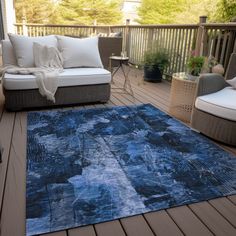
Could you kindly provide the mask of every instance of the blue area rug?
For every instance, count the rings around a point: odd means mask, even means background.
[[[201,201],[236,193],[236,158],[215,145],[212,141],[192,131],[187,127],[151,105],[142,105],[138,106],[97,109],[41,112],[28,112],[27,178],[27,235],[33,235],[102,222],[133,215]]]

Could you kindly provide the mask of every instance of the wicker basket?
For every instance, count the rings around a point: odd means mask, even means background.
[[[184,79],[181,78],[178,73],[177,73],[173,75],[172,80],[171,91],[170,102],[170,106],[169,110],[170,114],[179,119],[185,122],[189,123],[191,118],[191,114],[193,106],[196,89],[197,82],[195,81],[188,80]]]

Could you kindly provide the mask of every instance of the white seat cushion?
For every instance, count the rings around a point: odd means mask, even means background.
[[[104,84],[110,83],[111,79],[111,73],[108,71],[104,69],[100,68],[72,68],[70,69],[64,69],[64,71],[59,75],[58,79],[58,83],[59,83],[58,87],[63,87],[83,85]],[[6,73],[4,77],[4,88],[8,90],[20,90],[37,89],[38,87],[36,83],[35,76],[31,75],[27,75],[11,74]]]
[[[231,87],[227,87],[215,93],[214,93],[202,96],[200,96],[196,99],[195,106],[198,109],[216,116],[226,119],[236,121],[236,90]]]

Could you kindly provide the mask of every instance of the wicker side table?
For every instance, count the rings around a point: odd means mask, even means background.
[[[172,77],[171,91],[170,102],[170,106],[169,110],[170,114],[179,119],[185,122],[189,123],[191,118],[191,114],[193,106],[196,89],[197,84],[197,80],[194,80],[196,81],[186,79],[186,76],[184,76],[184,73],[174,73]]]

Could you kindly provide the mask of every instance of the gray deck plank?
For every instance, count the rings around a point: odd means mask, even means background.
[[[114,221],[106,222],[105,223],[95,224],[95,228],[97,236],[125,236],[125,233],[119,221],[117,220]]]
[[[137,215],[139,216],[135,216],[126,218],[120,220],[123,227],[127,235],[128,236],[154,236],[154,235],[151,229],[145,220],[142,215]]]
[[[138,100],[143,102],[144,103],[149,103],[161,109],[162,110],[167,111],[168,109],[167,105],[161,103],[159,100],[155,99],[154,99],[147,94],[148,92],[145,93],[135,89],[134,87],[133,89],[136,100],[137,98]],[[117,82],[118,86],[120,83],[121,82]]]
[[[224,218],[207,202],[202,202],[200,203],[192,204],[189,206],[193,211],[207,226],[215,235],[233,236],[236,235],[236,229]]]
[[[223,198],[222,198],[211,200],[208,202],[219,212],[235,227],[236,227],[236,206],[229,200],[225,197]]]
[[[133,89],[136,93],[137,94],[144,98],[147,98],[152,99],[159,102],[161,104],[165,106],[168,106],[169,104],[170,97],[166,92],[161,89],[164,89],[159,87],[161,86],[156,87],[152,86],[150,86],[150,84],[146,82],[144,82],[144,84],[139,85],[135,83],[132,83],[132,87]],[[143,94],[148,95],[146,96],[142,96]],[[120,83],[121,85],[120,79],[118,83]]]
[[[85,226],[83,227],[76,228],[74,229],[68,230],[68,236],[96,236],[96,234],[94,230],[93,226]]]
[[[67,235],[66,231],[59,231],[61,232],[57,232],[40,235],[43,236],[67,236]]]
[[[123,103],[112,94],[110,98],[111,102],[116,106],[124,106],[124,103]]]
[[[1,133],[0,140],[0,144],[3,151],[2,154],[2,163],[0,163],[0,215],[1,217],[2,209],[2,202],[7,172],[9,157],[10,148],[11,146],[12,132],[14,125],[15,117],[15,113],[13,113],[3,112],[3,115],[0,124],[0,135]]]
[[[165,236],[172,235],[179,236],[184,235],[175,223],[166,212],[165,210],[161,210],[161,211],[144,214],[144,216],[148,222],[151,228],[152,228],[156,235],[161,236]]]
[[[231,195],[233,196],[228,196],[228,199],[233,203],[236,205],[236,195]]]
[[[25,235],[25,194],[26,162],[26,113],[17,113],[13,133],[12,142],[9,159],[9,165],[7,175],[7,179],[4,196],[1,223],[1,231],[2,235],[7,236],[21,236]]]
[[[202,236],[206,236],[213,235],[209,230],[197,217],[187,206],[183,206],[179,207],[173,208],[166,210],[178,226],[184,233],[186,235],[193,236],[197,236],[201,235]]]

